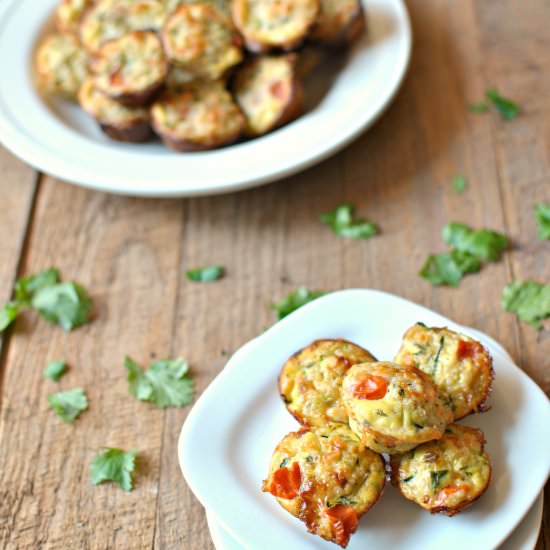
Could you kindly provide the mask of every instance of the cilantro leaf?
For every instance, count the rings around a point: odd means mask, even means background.
[[[129,393],[140,400],[152,402],[160,408],[170,407],[182,407],[192,402],[194,393],[194,384],[188,373],[188,364],[181,359],[167,360],[161,360],[152,364],[148,370],[144,371],[141,366],[127,356],[124,364],[128,371]]]
[[[279,302],[272,304],[272,309],[276,311],[279,321],[306,304],[326,294],[325,292],[317,291],[311,291],[304,287],[300,287],[295,291],[290,293]]]
[[[470,112],[475,113],[484,113],[488,111],[489,109],[489,104],[483,101],[482,102],[474,103],[469,105],[469,108]]]
[[[442,235],[445,242],[456,249],[463,252],[467,252],[479,259],[493,262],[499,260],[504,250],[509,247],[509,242],[506,236],[497,232],[485,229],[475,231],[466,225],[458,223],[450,223],[443,228]]]
[[[57,393],[48,397],[48,401],[53,409],[60,418],[66,422],[71,423],[85,410],[88,408],[88,403],[87,396],[81,388],[77,388],[72,390]]]
[[[514,119],[520,114],[520,109],[518,105],[510,99],[502,97],[496,89],[488,89],[485,94],[487,100],[491,102],[500,115],[502,119],[509,121]]]
[[[478,272],[481,268],[481,263],[479,259],[467,252],[456,250],[438,255],[430,255],[421,270],[419,274],[434,285],[448,285],[456,287],[465,274]]]
[[[16,283],[15,288],[15,295],[16,301],[22,303],[30,305],[33,295],[38,291],[44,288],[55,285],[60,281],[59,272],[56,268],[51,268],[49,269],[34,275],[20,278]]]
[[[63,361],[52,361],[46,367],[43,372],[44,377],[56,382],[62,377],[66,370],[66,363]]]
[[[550,240],[550,203],[546,204],[540,203],[535,205],[535,213],[536,221],[538,229],[538,236],[540,240]]]
[[[533,281],[521,282],[523,281],[514,281],[503,289],[501,300],[502,306],[506,311],[515,313],[521,320],[531,324],[535,328],[540,330],[542,327],[541,321],[550,317],[550,285],[546,285]]]
[[[453,177],[452,181],[452,185],[455,192],[459,193],[463,193],[466,189],[467,185],[467,181],[465,177],[460,175],[457,175]]]
[[[348,203],[340,204],[335,210],[324,214],[320,218],[321,222],[330,226],[335,234],[343,238],[358,239],[367,239],[379,233],[379,229],[377,225],[365,219],[355,218],[354,213],[354,206]]]
[[[223,276],[224,270],[221,266],[209,266],[207,267],[194,269],[187,272],[186,275],[188,280],[196,282],[212,282],[218,280]]]
[[[110,481],[117,482],[124,491],[130,492],[133,488],[132,474],[135,469],[135,458],[138,452],[134,450],[127,452],[120,449],[110,448],[95,458],[90,467],[91,481],[93,485],[98,485],[106,481]]]
[[[24,307],[20,304],[16,302],[9,302],[0,309],[0,332],[3,332],[14,321],[18,314]]]
[[[65,331],[69,331],[88,322],[90,313],[92,309],[93,304],[85,289],[77,283],[71,282],[67,283],[59,283],[52,286],[47,286],[40,289],[33,295],[32,302],[32,306],[47,320],[62,327]]]

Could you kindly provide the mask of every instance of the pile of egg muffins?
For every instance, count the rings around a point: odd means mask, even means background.
[[[167,146],[177,151],[198,151],[223,147],[241,139],[261,136],[297,118],[304,112],[304,88],[302,79],[322,58],[320,51],[341,50],[357,40],[365,31],[365,18],[360,0],[62,0],[55,13],[55,32],[48,34],[37,48],[35,63],[38,88],[44,93],[77,101],[85,112],[95,119],[106,135],[115,140],[134,143],[147,141],[157,134]]]
[[[288,410],[302,426],[299,430],[286,435],[275,448],[263,490],[275,496],[282,507],[304,522],[309,532],[344,547],[357,529],[359,518],[374,506],[383,493],[387,473],[393,484],[403,496],[429,512],[452,516],[462,511],[480,497],[488,487],[491,476],[491,462],[484,449],[485,435],[478,429],[454,423],[468,415],[486,411],[493,378],[492,358],[482,344],[469,337],[444,328],[433,328],[418,322],[406,332],[393,362],[379,361],[368,351],[348,341],[328,339],[316,341],[290,357],[283,367],[279,379],[279,392]]]

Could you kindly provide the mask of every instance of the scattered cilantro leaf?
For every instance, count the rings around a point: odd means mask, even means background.
[[[132,474],[135,468],[135,458],[138,452],[134,450],[127,452],[120,449],[110,448],[95,458],[90,467],[91,481],[93,485],[98,485],[106,481],[110,481],[117,482],[124,491],[130,492],[133,488]]]
[[[540,240],[550,240],[550,203],[544,204],[545,203],[540,203],[535,205],[535,216],[538,229],[538,236]]]
[[[320,217],[321,222],[330,226],[335,234],[343,238],[358,239],[367,239],[379,233],[379,229],[377,225],[365,219],[355,218],[354,213],[355,207],[351,204],[345,203],[340,205],[334,210],[325,214]]]
[[[509,242],[506,236],[497,232],[485,229],[477,231],[471,229],[468,225],[453,222],[445,226],[442,232],[443,240],[449,245],[462,252],[467,252],[481,260],[490,261],[498,261],[505,249],[509,247]]]
[[[520,114],[520,107],[513,101],[500,95],[496,89],[488,89],[485,94],[488,101],[490,101],[500,115],[502,119],[509,121],[514,119]]]
[[[87,396],[81,388],[77,388],[72,390],[57,393],[48,397],[48,401],[53,409],[60,418],[66,422],[71,423],[85,410],[88,408],[88,403]]]
[[[521,320],[530,324],[535,328],[540,330],[542,327],[541,321],[550,317],[550,284],[545,285],[534,281],[521,282],[523,281],[514,281],[503,289],[501,300],[502,306],[506,311],[515,313]]]
[[[218,280],[223,276],[224,270],[221,266],[209,266],[207,267],[194,269],[189,271],[187,271],[186,275],[188,280],[195,282],[212,282]]]
[[[49,269],[34,275],[20,278],[16,283],[15,288],[15,298],[17,302],[30,305],[34,294],[43,289],[54,285],[60,282],[59,271],[55,268],[51,268]]]
[[[295,291],[290,293],[279,302],[272,304],[272,309],[277,312],[278,320],[280,320],[289,315],[306,304],[324,295],[326,292],[316,291],[311,291],[304,287],[300,287]]]
[[[470,112],[475,113],[486,113],[489,109],[489,104],[484,101],[480,101],[482,102],[473,103],[469,105],[469,108]]]
[[[181,359],[167,360],[159,360],[152,364],[148,370],[143,370],[141,366],[129,357],[125,358],[125,366],[128,371],[129,393],[140,400],[152,402],[160,408],[171,407],[182,407],[192,402],[194,393],[194,384],[188,373],[188,364]]]
[[[457,175],[453,177],[452,182],[452,186],[455,192],[459,193],[463,193],[466,189],[467,185],[467,181],[465,177],[460,175]]]
[[[33,295],[32,302],[32,306],[47,320],[62,327],[66,331],[70,331],[88,322],[93,305],[85,289],[77,283],[71,282],[67,283],[60,283],[42,288]]]
[[[52,361],[46,367],[43,372],[44,377],[56,382],[60,380],[66,370],[66,363],[63,361]]]
[[[452,251],[438,255],[430,255],[421,270],[419,274],[434,285],[448,285],[456,287],[465,274],[479,272],[481,268],[481,261],[470,253],[457,250]]]
[[[22,308],[22,306],[16,302],[9,302],[0,309],[0,332],[3,332],[15,319]]]

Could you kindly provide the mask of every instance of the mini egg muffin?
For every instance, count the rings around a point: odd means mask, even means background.
[[[320,9],[319,0],[232,0],[232,15],[236,26],[243,36],[247,47],[250,51],[257,52],[269,51],[274,48],[278,49],[291,50],[299,46],[305,39],[308,33],[317,20]]]
[[[240,68],[235,77],[233,89],[235,98],[242,110],[247,120],[246,134],[251,137],[264,134],[289,122],[300,116],[304,108],[304,91],[302,83],[298,78],[295,71],[296,55],[260,57],[253,59]]]
[[[82,83],[87,76],[89,59],[87,53],[81,46],[77,37],[68,33],[59,33],[48,36],[38,49],[36,59],[36,70],[40,87],[44,92],[54,95],[58,95],[75,100]]]
[[[342,339],[325,339],[315,341],[289,358],[282,368],[278,382],[280,394],[288,410],[303,425],[323,425],[327,422],[348,422],[348,415],[342,402],[340,393],[343,377],[353,365],[377,360],[368,351],[357,345]]]
[[[56,23],[57,29],[61,32],[67,32],[78,33],[80,24],[86,12],[93,4],[95,0],[61,0],[61,1],[56,10]]]
[[[469,337],[444,328],[432,328],[418,322],[405,333],[401,347],[395,359],[396,363],[417,367],[432,378],[435,383],[449,400],[456,420],[475,412],[482,412],[487,409],[486,402],[490,394],[493,375],[492,358],[486,349],[478,342]]]
[[[81,107],[97,121],[103,131],[111,138],[118,141],[131,142],[142,142],[150,138],[152,134],[149,115],[147,109],[125,106],[115,101],[99,90],[94,85],[93,78],[89,77],[84,83],[79,94],[79,100]]]
[[[159,31],[164,23],[166,16],[166,8],[162,0],[99,0],[87,13],[82,22],[80,33],[82,44],[91,52],[97,52],[104,42],[116,39],[129,32],[140,30],[146,30]]]
[[[153,126],[158,135],[162,138],[166,145],[177,151],[197,151],[211,149],[232,143],[240,137],[245,125],[245,120],[243,115],[222,82],[192,82],[179,91],[167,91],[154,104],[151,110]]]
[[[176,9],[168,18],[162,30],[162,38],[167,55],[172,63],[201,78],[217,79],[223,76],[229,68],[239,63],[242,59],[242,52],[240,46],[240,39],[235,30],[229,17],[210,3],[183,5]]]
[[[439,440],[426,443],[403,455],[396,455],[391,457],[392,482],[406,498],[416,503],[433,514],[440,513],[450,516],[457,514],[470,505],[482,495],[488,487],[491,476],[491,462],[484,448],[485,439],[482,431],[470,427],[453,424],[446,428],[444,436]]]
[[[328,423],[323,426],[308,428],[304,427],[285,436],[273,453],[268,477],[263,483],[263,491],[274,495],[282,507],[305,523],[308,531],[345,548],[352,534],[356,531],[359,518],[373,506],[382,494],[385,482],[385,464],[381,456],[364,447],[357,436],[344,424]]]
[[[366,31],[365,16],[361,0],[321,0],[320,16],[311,33],[310,38],[315,41],[330,46],[338,46],[349,45],[358,39]]]
[[[349,417],[349,425],[368,447],[377,452],[392,454],[401,453],[411,449],[424,442],[440,438],[443,434],[446,425],[452,422],[452,413],[447,403],[436,386],[426,374],[413,367],[407,367],[388,362],[372,362],[356,365],[350,368],[343,380],[341,395]]]
[[[223,12],[228,15],[230,14],[230,5],[229,7],[230,0],[164,0],[168,16],[171,13],[180,6],[186,4],[210,4],[214,6]]]
[[[102,45],[92,60],[91,68],[94,75],[94,84],[101,91],[113,99],[130,106],[140,106],[149,103],[162,86],[167,75],[169,67],[161,42],[156,33],[144,31],[134,31]]]

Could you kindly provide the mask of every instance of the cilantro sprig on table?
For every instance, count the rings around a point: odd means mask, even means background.
[[[503,289],[501,300],[502,306],[506,311],[515,313],[519,319],[530,324],[535,328],[540,330],[543,327],[541,321],[550,317],[550,284],[545,285],[534,281],[521,282],[523,281],[514,281]]]
[[[521,111],[517,103],[510,99],[504,97],[494,88],[486,89],[485,96],[486,100],[481,102],[476,103],[469,105],[469,110],[474,113],[484,113],[489,111],[492,106],[499,114],[503,120],[509,121],[517,118]]]
[[[209,267],[197,268],[186,272],[186,276],[188,280],[195,282],[212,282],[218,280],[223,277],[224,273],[224,268],[220,266],[207,266]]]
[[[90,313],[93,307],[92,301],[83,287],[75,282],[61,282],[58,269],[51,268],[40,273],[19,279],[16,283],[14,291],[14,298],[0,309],[0,332],[4,331],[16,318],[22,312],[28,309],[35,309],[45,320],[58,325],[66,331],[70,331],[88,322]]]
[[[349,203],[345,203],[340,205],[334,210],[324,214],[320,218],[321,222],[330,226],[336,235],[344,238],[355,239],[367,239],[379,233],[379,229],[377,225],[365,219],[355,217],[355,207]]]
[[[113,448],[109,448],[95,458],[90,467],[90,471],[91,481],[93,485],[98,485],[104,482],[109,481],[118,483],[123,490],[129,492],[133,490],[133,480],[132,475],[135,469],[135,459],[137,455],[137,451],[133,450],[126,452],[121,449]]]
[[[85,410],[88,408],[88,400],[86,395],[81,388],[75,388],[75,389],[57,393],[47,397],[51,407],[62,420],[68,423],[73,423],[76,418]]]
[[[51,361],[43,371],[43,376],[55,382],[58,382],[66,371],[66,363],[63,361]]]
[[[272,308],[276,313],[279,321],[306,304],[326,294],[325,292],[308,290],[306,287],[300,287],[295,291],[290,293],[277,303],[272,304]]]
[[[463,176],[461,175],[457,175],[453,177],[452,182],[452,186],[455,192],[459,193],[463,193],[466,189],[468,185],[467,179]]]
[[[550,203],[546,204],[542,203],[535,204],[535,217],[537,225],[538,231],[538,236],[540,240],[550,240]]]
[[[152,364],[149,369],[145,370],[130,357],[126,357],[125,366],[128,372],[129,393],[141,401],[148,401],[160,408],[173,407],[182,407],[192,402],[194,394],[194,384],[188,373],[189,368],[187,363],[179,358],[171,360],[159,360]]]
[[[451,251],[437,255],[430,255],[421,269],[419,275],[435,285],[448,285],[456,287],[465,275],[480,271],[484,262],[497,262],[509,245],[507,237],[497,232],[485,229],[476,231],[464,224],[453,222],[444,227],[442,231],[443,240],[452,247]]]

